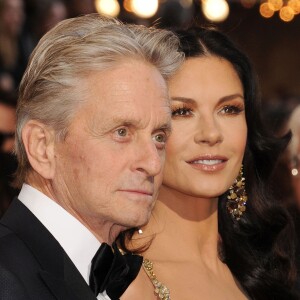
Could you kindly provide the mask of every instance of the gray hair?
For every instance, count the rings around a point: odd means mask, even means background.
[[[53,128],[56,134],[56,138],[61,140],[65,138],[71,120],[80,102],[84,101],[78,91],[80,87],[80,81],[89,73],[95,71],[102,71],[115,66],[119,63],[132,58],[144,61],[156,67],[166,81],[179,67],[183,60],[183,54],[178,50],[179,42],[176,36],[169,31],[135,25],[126,25],[117,20],[104,17],[96,13],[75,18],[64,20],[43,36],[32,54],[27,68],[20,85],[19,101],[17,109],[17,126],[15,151],[18,157],[19,167],[15,184],[19,187],[27,176],[30,166],[22,140],[21,134],[24,126],[29,120],[37,120]]]

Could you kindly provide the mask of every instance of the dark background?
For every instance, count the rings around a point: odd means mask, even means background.
[[[180,4],[180,0],[161,0],[159,9],[155,16],[150,19],[143,20],[125,11],[123,7],[123,1],[119,0],[121,8],[121,12],[118,18],[126,22],[131,22],[141,24],[150,25],[155,24],[159,27],[183,26],[196,20],[198,24],[214,24],[232,38],[248,55],[252,61],[259,76],[263,99],[268,102],[271,99],[293,95],[300,96],[300,79],[299,75],[300,65],[300,15],[296,15],[294,19],[290,22],[283,22],[280,18],[277,11],[272,18],[267,19],[262,17],[259,12],[259,6],[262,1],[258,1],[250,8],[245,8],[239,0],[233,1],[228,1],[230,8],[230,13],[228,17],[224,22],[218,23],[211,23],[203,16],[201,8],[200,0],[194,0],[192,6],[187,9]],[[93,0],[64,0],[69,12],[69,17],[75,16],[85,13],[96,11]],[[36,3],[47,2],[52,0],[25,0],[28,20],[27,22],[30,26],[30,18],[34,18],[36,7]]]

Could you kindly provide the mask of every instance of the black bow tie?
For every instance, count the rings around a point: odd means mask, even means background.
[[[106,290],[107,295],[113,300],[118,300],[130,284],[136,277],[141,267],[143,259],[142,256],[130,254],[126,254],[122,255],[114,242],[111,248],[107,243],[102,243],[94,257],[92,263],[89,281],[90,281],[90,286],[96,296]]]

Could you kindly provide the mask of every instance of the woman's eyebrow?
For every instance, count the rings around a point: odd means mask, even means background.
[[[185,97],[171,97],[171,101],[175,101],[187,103],[191,104],[195,104],[196,102],[194,99]]]
[[[235,94],[234,94],[222,97],[221,99],[220,97],[219,104],[220,104],[224,102],[232,100],[238,98],[242,98],[240,99],[244,100],[244,96],[238,93],[237,93]]]

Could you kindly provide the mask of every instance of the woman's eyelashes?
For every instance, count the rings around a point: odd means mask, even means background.
[[[221,107],[219,111],[221,114],[232,115],[237,115],[244,111],[244,105],[242,104],[235,105],[237,104],[232,105],[228,104]]]
[[[228,104],[224,105],[217,109],[217,113],[218,112],[225,115],[237,115],[244,111],[244,104],[240,103],[242,104]],[[172,109],[172,116],[173,118],[178,117],[190,117],[194,115],[194,110],[190,107],[183,105],[179,105],[181,106],[173,106]]]
[[[189,107],[182,105],[180,106],[176,106],[172,107],[172,117],[178,117],[183,116],[181,117],[190,116],[193,114],[193,110]]]

